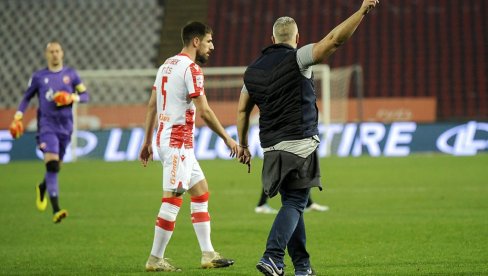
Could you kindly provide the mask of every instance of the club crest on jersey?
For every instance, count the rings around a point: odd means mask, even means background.
[[[49,81],[49,79],[48,78],[44,78],[44,82],[46,85]]]
[[[71,80],[69,76],[65,75],[64,77],[63,75],[63,83],[65,84],[69,84]]]

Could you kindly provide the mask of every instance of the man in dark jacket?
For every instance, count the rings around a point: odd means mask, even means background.
[[[264,153],[264,162],[262,172],[262,182],[265,193],[271,198],[280,192],[282,205],[271,228],[263,256],[256,267],[265,275],[284,275],[284,255],[287,247],[295,269],[295,275],[314,275],[306,247],[305,227],[303,215],[312,186],[321,188],[319,163],[316,149],[319,145],[318,128],[318,111],[311,66],[325,60],[352,35],[366,14],[378,4],[379,0],[364,0],[359,10],[336,27],[319,42],[306,45],[297,50],[299,38],[297,23],[291,17],[279,17],[273,25],[272,45],[264,49],[261,56],[247,67],[244,77],[244,85],[239,99],[237,127],[240,144],[238,155],[240,162],[249,166],[251,157],[248,147],[249,118],[253,107],[257,105],[260,112],[260,140]]]

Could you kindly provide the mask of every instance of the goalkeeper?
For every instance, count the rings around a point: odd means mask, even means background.
[[[77,102],[87,102],[89,98],[87,91],[76,71],[71,68],[63,66],[63,50],[61,44],[56,41],[52,41],[47,44],[45,51],[45,57],[47,61],[47,68],[34,72],[29,82],[28,87],[20,103],[10,127],[10,131],[14,139],[18,139],[23,133],[24,126],[22,122],[23,114],[27,108],[31,99],[36,95],[39,100],[37,115],[37,146],[43,153],[46,171],[43,180],[36,188],[36,206],[41,211],[46,211],[47,201],[45,194],[47,190],[53,211],[53,223],[59,223],[69,214],[65,209],[61,209],[59,205],[59,198],[58,175],[63,157],[70,142],[73,126],[72,103]]]

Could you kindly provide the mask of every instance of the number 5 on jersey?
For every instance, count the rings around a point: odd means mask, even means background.
[[[163,110],[165,110],[166,102],[167,92],[165,88],[165,84],[167,83],[168,79],[168,77],[167,76],[163,76],[162,79],[162,83],[161,88],[163,99]]]

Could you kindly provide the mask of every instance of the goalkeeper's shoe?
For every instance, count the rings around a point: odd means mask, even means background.
[[[146,271],[151,272],[179,272],[182,270],[181,269],[174,266],[168,262],[168,259],[155,257],[155,256],[150,255],[146,263],[145,267]]]
[[[37,184],[36,188],[36,205],[38,210],[41,211],[45,211],[47,207],[47,196],[46,198],[44,194],[42,194],[41,190]]]
[[[234,260],[230,259],[224,258],[217,252],[213,251],[203,251],[202,254],[201,263],[201,267],[204,268],[219,268],[226,267],[230,266],[234,264]]]
[[[53,218],[53,222],[55,223],[59,223],[65,218],[69,215],[68,214],[67,210],[63,209],[60,210],[54,213]]]

